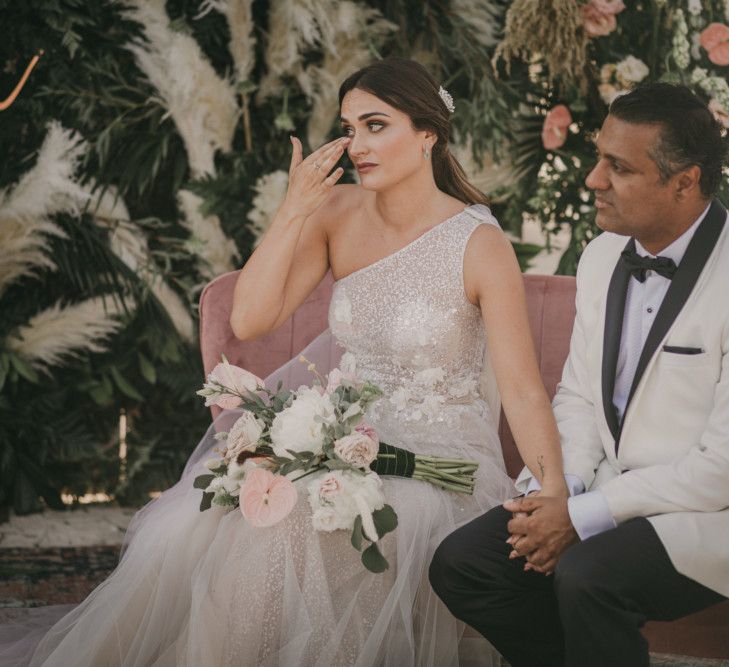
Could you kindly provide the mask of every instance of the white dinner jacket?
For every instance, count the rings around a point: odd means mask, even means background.
[[[613,233],[603,233],[589,244],[582,255],[577,274],[576,316],[569,353],[553,404],[562,443],[565,473],[578,476],[588,489],[600,488],[617,523],[639,516],[649,517],[676,570],[729,598],[729,228],[727,212],[715,201],[691,240],[648,335],[639,361],[622,424],[618,422],[612,402],[626,292],[630,273],[619,259],[621,251],[635,242]],[[523,492],[532,476],[525,468],[516,485]]]

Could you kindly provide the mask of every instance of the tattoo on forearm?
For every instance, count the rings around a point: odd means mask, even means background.
[[[544,461],[544,457],[541,455],[537,457],[537,462],[539,466],[541,474],[542,482],[544,481],[545,473]]]

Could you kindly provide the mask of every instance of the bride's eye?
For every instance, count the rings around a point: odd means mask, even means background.
[[[351,136],[351,132],[352,128],[348,126],[343,126],[342,129],[342,135],[345,136]]]
[[[372,132],[376,132],[380,131],[383,127],[385,127],[384,123],[376,121],[372,121],[368,123],[368,127]]]

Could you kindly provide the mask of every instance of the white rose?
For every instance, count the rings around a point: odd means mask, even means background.
[[[213,470],[218,468],[225,463],[222,459],[212,458],[204,461],[204,466],[209,470]]]
[[[365,434],[358,432],[354,432],[335,441],[334,448],[335,453],[345,462],[357,467],[368,467],[371,462],[376,459],[379,449],[379,445],[371,438]]]
[[[290,454],[285,450],[302,451],[309,451],[320,454],[324,443],[324,426],[335,424],[336,420],[333,406],[328,395],[319,393],[318,389],[302,386],[297,392],[292,404],[276,415],[272,423],[271,430],[272,449],[277,456],[291,458]]]
[[[631,55],[616,65],[616,75],[622,83],[637,83],[643,80],[649,73],[649,68],[643,61]]]
[[[701,15],[702,10],[702,4],[701,0],[688,0],[687,7],[689,13],[695,16]]]
[[[328,532],[347,527],[341,525],[341,521],[337,512],[332,507],[322,507],[313,512],[312,517],[312,525],[315,530]]]
[[[235,460],[242,451],[254,451],[263,432],[265,424],[260,420],[250,411],[244,411],[234,424],[228,433],[227,440],[227,449],[225,453],[226,461]]]

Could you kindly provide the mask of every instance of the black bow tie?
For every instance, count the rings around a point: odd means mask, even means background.
[[[646,271],[651,270],[666,278],[672,279],[677,268],[675,262],[670,258],[658,256],[654,258],[640,255],[633,249],[626,249],[621,254],[621,258],[627,266],[634,277],[641,283],[646,280]]]

